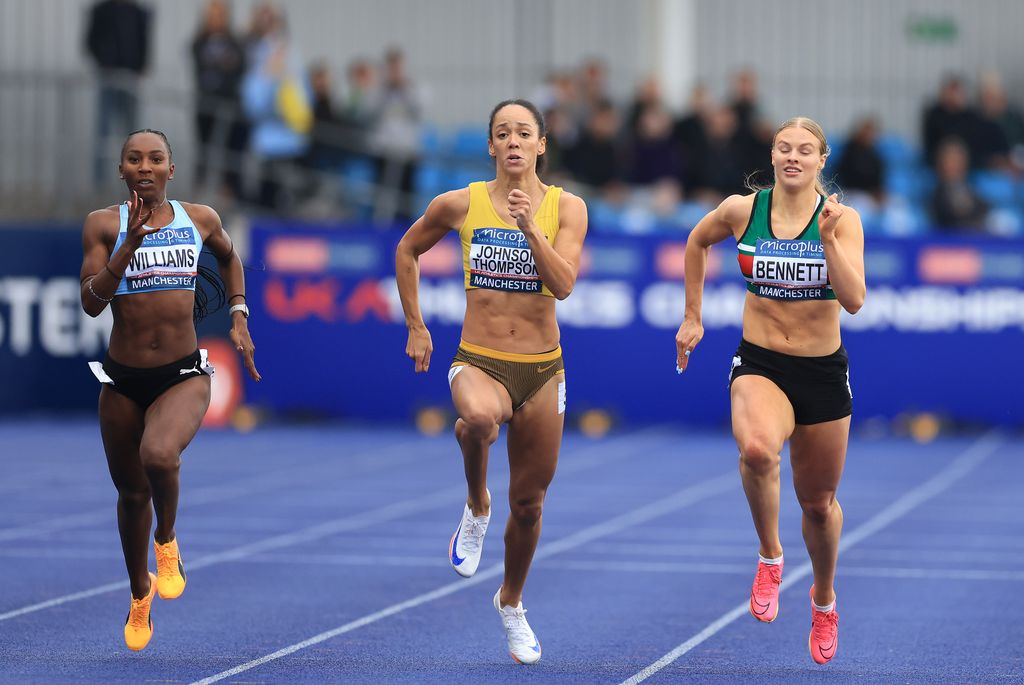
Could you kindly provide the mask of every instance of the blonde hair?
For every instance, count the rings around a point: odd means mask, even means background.
[[[813,134],[819,143],[819,154],[826,156],[831,155],[831,150],[827,143],[823,128],[815,121],[807,117],[797,116],[784,121],[777,129],[774,134],[772,140],[772,148],[774,149],[775,140],[782,131],[789,128],[802,128]],[[822,195],[829,196],[821,171],[818,171],[815,178],[815,188],[816,192]]]

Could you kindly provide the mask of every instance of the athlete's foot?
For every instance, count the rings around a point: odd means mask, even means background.
[[[808,641],[808,646],[811,657],[818,664],[828,663],[835,655],[838,643],[838,626],[839,618],[833,602],[832,609],[826,612],[818,610],[814,603],[814,586],[812,585],[810,593],[812,609],[812,625]]]
[[[127,647],[134,651],[139,651],[146,647],[153,635],[153,626],[151,618],[151,606],[157,586],[157,577],[150,572],[149,574],[151,586],[148,595],[140,600],[132,597],[131,605],[124,629],[124,637]]]
[[[154,546],[157,569],[157,576],[156,587],[161,598],[167,600],[176,598],[182,594],[186,584],[186,575],[180,555],[176,538],[162,545],[154,540]]]
[[[782,577],[783,563],[775,564],[766,564],[759,560],[755,578],[752,586],[749,605],[750,612],[753,617],[763,622],[770,623],[776,619],[779,611],[779,588]]]
[[[493,603],[502,620],[506,635],[509,653],[514,660],[521,664],[533,664],[541,659],[541,648],[540,644],[525,618],[526,611],[520,602],[517,607],[501,606],[500,599],[501,587],[494,596]]]
[[[450,542],[449,551],[449,559],[455,571],[463,577],[470,577],[475,574],[480,562],[484,537],[489,523],[490,515],[475,517],[467,503],[464,508],[462,519]]]

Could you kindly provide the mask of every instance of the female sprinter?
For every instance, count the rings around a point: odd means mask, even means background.
[[[416,373],[428,371],[432,350],[431,337],[422,318],[418,295],[418,258],[451,230],[458,231],[462,244],[467,304],[461,342],[448,375],[457,414],[455,433],[463,454],[468,495],[461,521],[450,543],[449,558],[456,572],[467,578],[476,572],[492,508],[486,480],[489,447],[498,437],[500,424],[508,423],[509,493],[510,514],[505,531],[505,565],[503,582],[493,600],[503,622],[511,656],[519,663],[536,663],[541,657],[541,646],[527,622],[521,600],[525,581],[539,539],[545,494],[555,472],[563,426],[565,402],[565,379],[554,300],[567,298],[575,285],[587,223],[586,204],[579,198],[540,181],[537,168],[546,146],[544,119],[537,108],[525,99],[500,102],[490,114],[488,148],[496,163],[496,179],[438,195],[402,238],[396,253],[397,282],[409,332],[406,354],[414,360]]]
[[[863,306],[866,290],[863,261],[863,231],[857,211],[838,203],[835,193],[827,198],[819,175],[829,151],[820,125],[800,116],[783,123],[774,136],[771,154],[775,185],[746,196],[731,195],[700,221],[688,238],[685,256],[685,317],[676,337],[678,368],[684,371],[703,335],[701,303],[709,246],[733,236],[737,241],[739,266],[748,283],[743,316],[743,337],[732,363],[730,379],[733,432],[739,449],[740,474],[760,543],[758,567],[750,597],[750,612],[758,621],[771,622],[777,617],[783,558],[778,526],[780,487],[780,451],[788,438],[794,486],[801,507],[803,536],[813,566],[812,625],[808,645],[813,660],[821,665],[831,660],[837,648],[838,624],[833,587],[843,515],[835,496],[845,461],[852,408],[847,355],[840,338],[840,307],[853,315]]]
[[[196,288],[199,254],[204,244],[217,259],[219,272],[233,305],[231,338],[253,379],[261,379],[253,360],[254,347],[248,330],[242,265],[216,212],[207,206],[167,200],[166,187],[174,172],[170,146],[164,133],[147,129],[130,134],[123,145],[119,170],[131,197],[127,202],[91,212],[84,223],[81,295],[83,310],[95,318],[109,303],[114,319],[106,360],[90,364],[102,385],[99,397],[100,428],[110,473],[118,494],[118,526],[133,597],[124,629],[125,644],[134,651],[146,647],[154,631],[149,612],[155,591],[164,599],[178,598],[187,583],[174,530],[178,502],[180,456],[197,432],[210,400],[210,373],[204,350],[199,350],[192,312],[205,313],[205,298]],[[154,510],[157,522],[154,536],[157,576],[148,571],[148,543]]]

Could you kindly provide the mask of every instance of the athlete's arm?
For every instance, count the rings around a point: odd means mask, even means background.
[[[827,265],[829,280],[837,299],[843,308],[851,314],[855,314],[862,307],[866,294],[866,286],[863,255],[864,247],[864,238],[861,220],[858,213],[852,208],[838,203],[837,195],[833,194],[826,202],[819,216],[819,231]]]
[[[189,204],[187,211],[202,233],[205,247],[213,254],[217,261],[219,274],[225,285],[225,291],[229,304],[240,304],[245,302],[245,289],[243,265],[238,255],[235,251],[230,237],[223,227],[222,222],[216,211],[206,205]],[[261,375],[255,367],[254,358],[255,347],[248,329],[247,318],[242,311],[231,312],[232,326],[229,335],[236,350],[242,355],[244,364],[250,376],[257,382],[261,380]]]
[[[406,354],[415,361],[415,372],[424,372],[428,370],[432,347],[430,335],[423,319],[418,297],[419,271],[418,258],[443,238],[447,232],[464,221],[469,209],[469,189],[464,188],[439,195],[430,203],[425,212],[407,231],[396,248],[396,281],[409,335],[407,343]]]
[[[749,215],[754,196],[733,195],[728,197],[714,210],[705,215],[687,237],[684,262],[685,284],[685,310],[684,319],[676,335],[677,366],[681,371],[686,369],[689,356],[703,337],[702,314],[702,301],[708,254],[711,246],[735,234],[736,230]]]
[[[509,211],[526,237],[533,254],[538,273],[544,284],[558,300],[564,300],[572,291],[578,276],[580,257],[587,228],[587,209],[582,199],[567,192],[562,192],[559,201],[559,230],[553,245],[548,243],[543,233],[533,220],[532,204],[528,195],[521,190],[513,190],[509,196]]]
[[[126,239],[116,253],[111,255],[109,246],[116,242],[119,226],[119,210],[110,207],[92,212],[87,217],[83,227],[83,262],[80,274],[80,295],[84,311],[93,317],[97,317],[111,300],[135,252],[141,244],[145,236],[161,229],[145,228],[145,223],[150,218],[152,211],[145,206],[134,190],[128,203],[129,213]]]

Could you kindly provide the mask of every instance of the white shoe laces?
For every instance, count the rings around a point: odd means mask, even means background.
[[[521,608],[506,607],[502,607],[500,611],[509,641],[516,644],[528,647],[532,647],[535,641],[534,635],[525,617],[526,610]]]
[[[461,541],[463,547],[467,553],[475,553],[480,550],[487,528],[488,520],[480,520],[470,517],[467,521],[463,528],[464,536]]]

